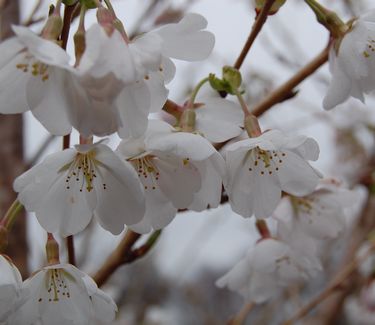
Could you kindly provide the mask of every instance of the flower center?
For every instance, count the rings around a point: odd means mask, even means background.
[[[47,296],[48,302],[58,302],[62,298],[71,298],[70,292],[67,283],[64,278],[67,274],[64,270],[60,269],[48,269],[46,275],[46,282],[45,280],[46,286]],[[42,302],[43,298],[39,296],[38,302]]]
[[[257,172],[262,176],[267,174],[271,175],[279,170],[283,162],[283,157],[285,157],[287,153],[280,151],[266,151],[257,147],[249,151],[248,154],[249,159],[248,160],[250,165],[248,169],[250,173],[251,172]]]
[[[373,52],[375,52],[375,40],[373,39],[368,39],[366,48],[362,53],[365,58],[370,58]]]
[[[143,185],[145,190],[152,189],[150,190],[155,190],[157,185],[157,182],[159,179],[160,174],[156,166],[154,161],[156,158],[152,156],[148,155],[148,156],[133,160],[132,162],[135,167],[139,177]]]
[[[23,61],[20,63],[16,64],[16,68],[20,70],[25,73],[31,73],[32,76],[36,77],[40,77],[42,81],[45,81],[49,79],[49,77],[48,70],[49,66],[41,62],[36,60],[32,55],[26,54]]]
[[[66,178],[66,189],[70,189],[72,185],[72,182],[76,182],[80,183],[80,192],[83,192],[83,189],[85,189],[89,192],[94,189],[93,184],[94,180],[97,178],[97,174],[101,175],[99,169],[98,171],[97,165],[101,163],[95,159],[95,151],[91,151],[87,153],[77,153],[76,157],[72,163],[70,164]],[[104,190],[107,190],[107,186],[104,182],[102,185]]]

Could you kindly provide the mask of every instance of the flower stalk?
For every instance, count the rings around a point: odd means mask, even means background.
[[[334,38],[339,38],[343,36],[348,30],[348,26],[341,20],[335,12],[328,9],[323,6],[315,0],[305,0],[306,4],[312,9],[316,16],[318,22],[325,26],[329,30],[331,34]]]
[[[268,228],[266,221],[263,219],[258,219],[256,222],[256,226],[258,231],[262,238],[263,239],[271,238],[271,234]]]
[[[59,254],[59,246],[53,235],[54,234],[48,233],[47,241],[46,246],[46,251],[47,261],[49,265],[59,264],[60,263]]]
[[[186,106],[188,108],[193,108],[194,106],[195,101],[198,94],[200,90],[205,83],[209,82],[209,77],[206,77],[199,82],[194,89]]]
[[[23,206],[18,200],[15,200],[10,207],[3,218],[0,222],[0,226],[2,226],[6,228],[9,231],[13,225],[16,220],[19,213],[22,210]]]

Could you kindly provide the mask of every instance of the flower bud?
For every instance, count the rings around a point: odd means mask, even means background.
[[[233,90],[237,90],[241,85],[242,83],[242,79],[240,71],[238,69],[228,66],[224,66],[222,70],[223,74],[223,80],[227,82]]]
[[[180,121],[180,126],[183,132],[191,132],[195,131],[196,114],[194,110],[192,109],[187,109],[183,111]]]
[[[57,40],[59,37],[62,31],[63,25],[63,21],[61,17],[61,16],[53,14],[48,19],[42,33],[43,37],[50,40]]]
[[[271,7],[271,8],[268,13],[268,15],[272,15],[274,14],[285,4],[286,0],[276,0]],[[255,10],[257,14],[258,15],[264,7],[266,0],[255,0]]]
[[[106,31],[108,35],[111,35],[113,32],[115,28],[114,26],[114,22],[116,18],[109,10],[103,7],[97,9],[97,18],[98,22]]]
[[[212,88],[217,91],[219,92],[223,92],[233,94],[230,85],[224,80],[222,80],[216,77],[215,74],[209,74],[209,82]]]
[[[75,54],[76,58],[76,65],[78,65],[83,54],[85,50],[86,46],[85,31],[83,30],[77,30],[77,31],[74,35]]]
[[[342,38],[349,29],[348,25],[345,24],[334,11],[329,10],[316,1],[314,0],[306,0],[305,3],[307,3],[314,13],[315,13],[317,21],[328,29],[334,38]]]

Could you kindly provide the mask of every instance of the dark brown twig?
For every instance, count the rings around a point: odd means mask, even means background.
[[[249,36],[241,52],[234,65],[235,68],[238,69],[241,67],[251,47],[262,28],[267,19],[268,15],[269,12],[275,0],[267,0],[258,16],[256,18]]]

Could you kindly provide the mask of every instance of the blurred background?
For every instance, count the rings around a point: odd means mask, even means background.
[[[118,324],[156,325],[225,324],[243,307],[242,298],[235,293],[215,287],[215,281],[241,259],[258,238],[253,219],[246,220],[232,212],[226,203],[220,208],[201,213],[183,212],[165,229],[156,245],[146,257],[118,269],[103,288],[112,294],[120,309]],[[298,94],[293,98],[275,106],[260,118],[262,129],[278,128],[294,134],[304,134],[317,139],[321,149],[320,159],[313,165],[327,177],[335,177],[351,188],[356,188],[362,199],[347,214],[347,230],[338,240],[329,242],[324,250],[325,271],[307,283],[300,283],[279,293],[273,301],[253,308],[244,323],[258,325],[279,323],[323,288],[329,279],[336,273],[347,253],[353,227],[366,201],[368,171],[373,169],[375,117],[373,97],[368,96],[366,106],[355,100],[350,100],[328,113],[323,110],[321,104],[330,78],[327,64],[297,88]],[[212,55],[203,62],[194,63],[176,62],[177,74],[169,86],[171,99],[183,104],[193,86],[210,72],[220,74],[223,65],[233,65],[249,33],[255,16],[254,5],[251,0],[113,0],[117,16],[122,20],[129,35],[135,36],[163,24],[177,21],[187,12],[201,13],[208,21],[208,30],[214,33],[217,41]],[[288,0],[278,14],[270,17],[241,69],[245,87],[245,95],[250,107],[293,75],[296,71],[319,53],[327,44],[328,32],[316,22],[314,15],[301,0]],[[21,116],[0,116],[0,206],[3,214],[15,197],[12,189],[13,178],[51,153],[61,149],[61,138],[50,136],[29,112]],[[14,231],[8,254],[12,257],[25,276],[45,264],[44,248],[45,236],[34,215],[30,214],[21,219]],[[89,273],[94,273],[123,236],[114,236],[93,224],[76,238],[78,267]],[[51,0],[0,0],[0,33],[2,40],[11,34],[9,25],[23,23],[39,33]],[[321,2],[338,13],[345,21],[375,6],[372,0],[327,0]],[[341,301],[334,321],[325,315],[330,301],[304,320],[300,324],[355,324],[345,315],[344,300],[353,292],[349,292]],[[87,27],[95,21],[95,11],[88,13]],[[113,135],[109,143],[115,148],[119,139]],[[72,143],[77,143],[79,135],[73,134]],[[78,25],[75,21],[72,25],[72,35]],[[72,53],[72,45],[67,48]],[[63,260],[67,256],[63,250]]]

